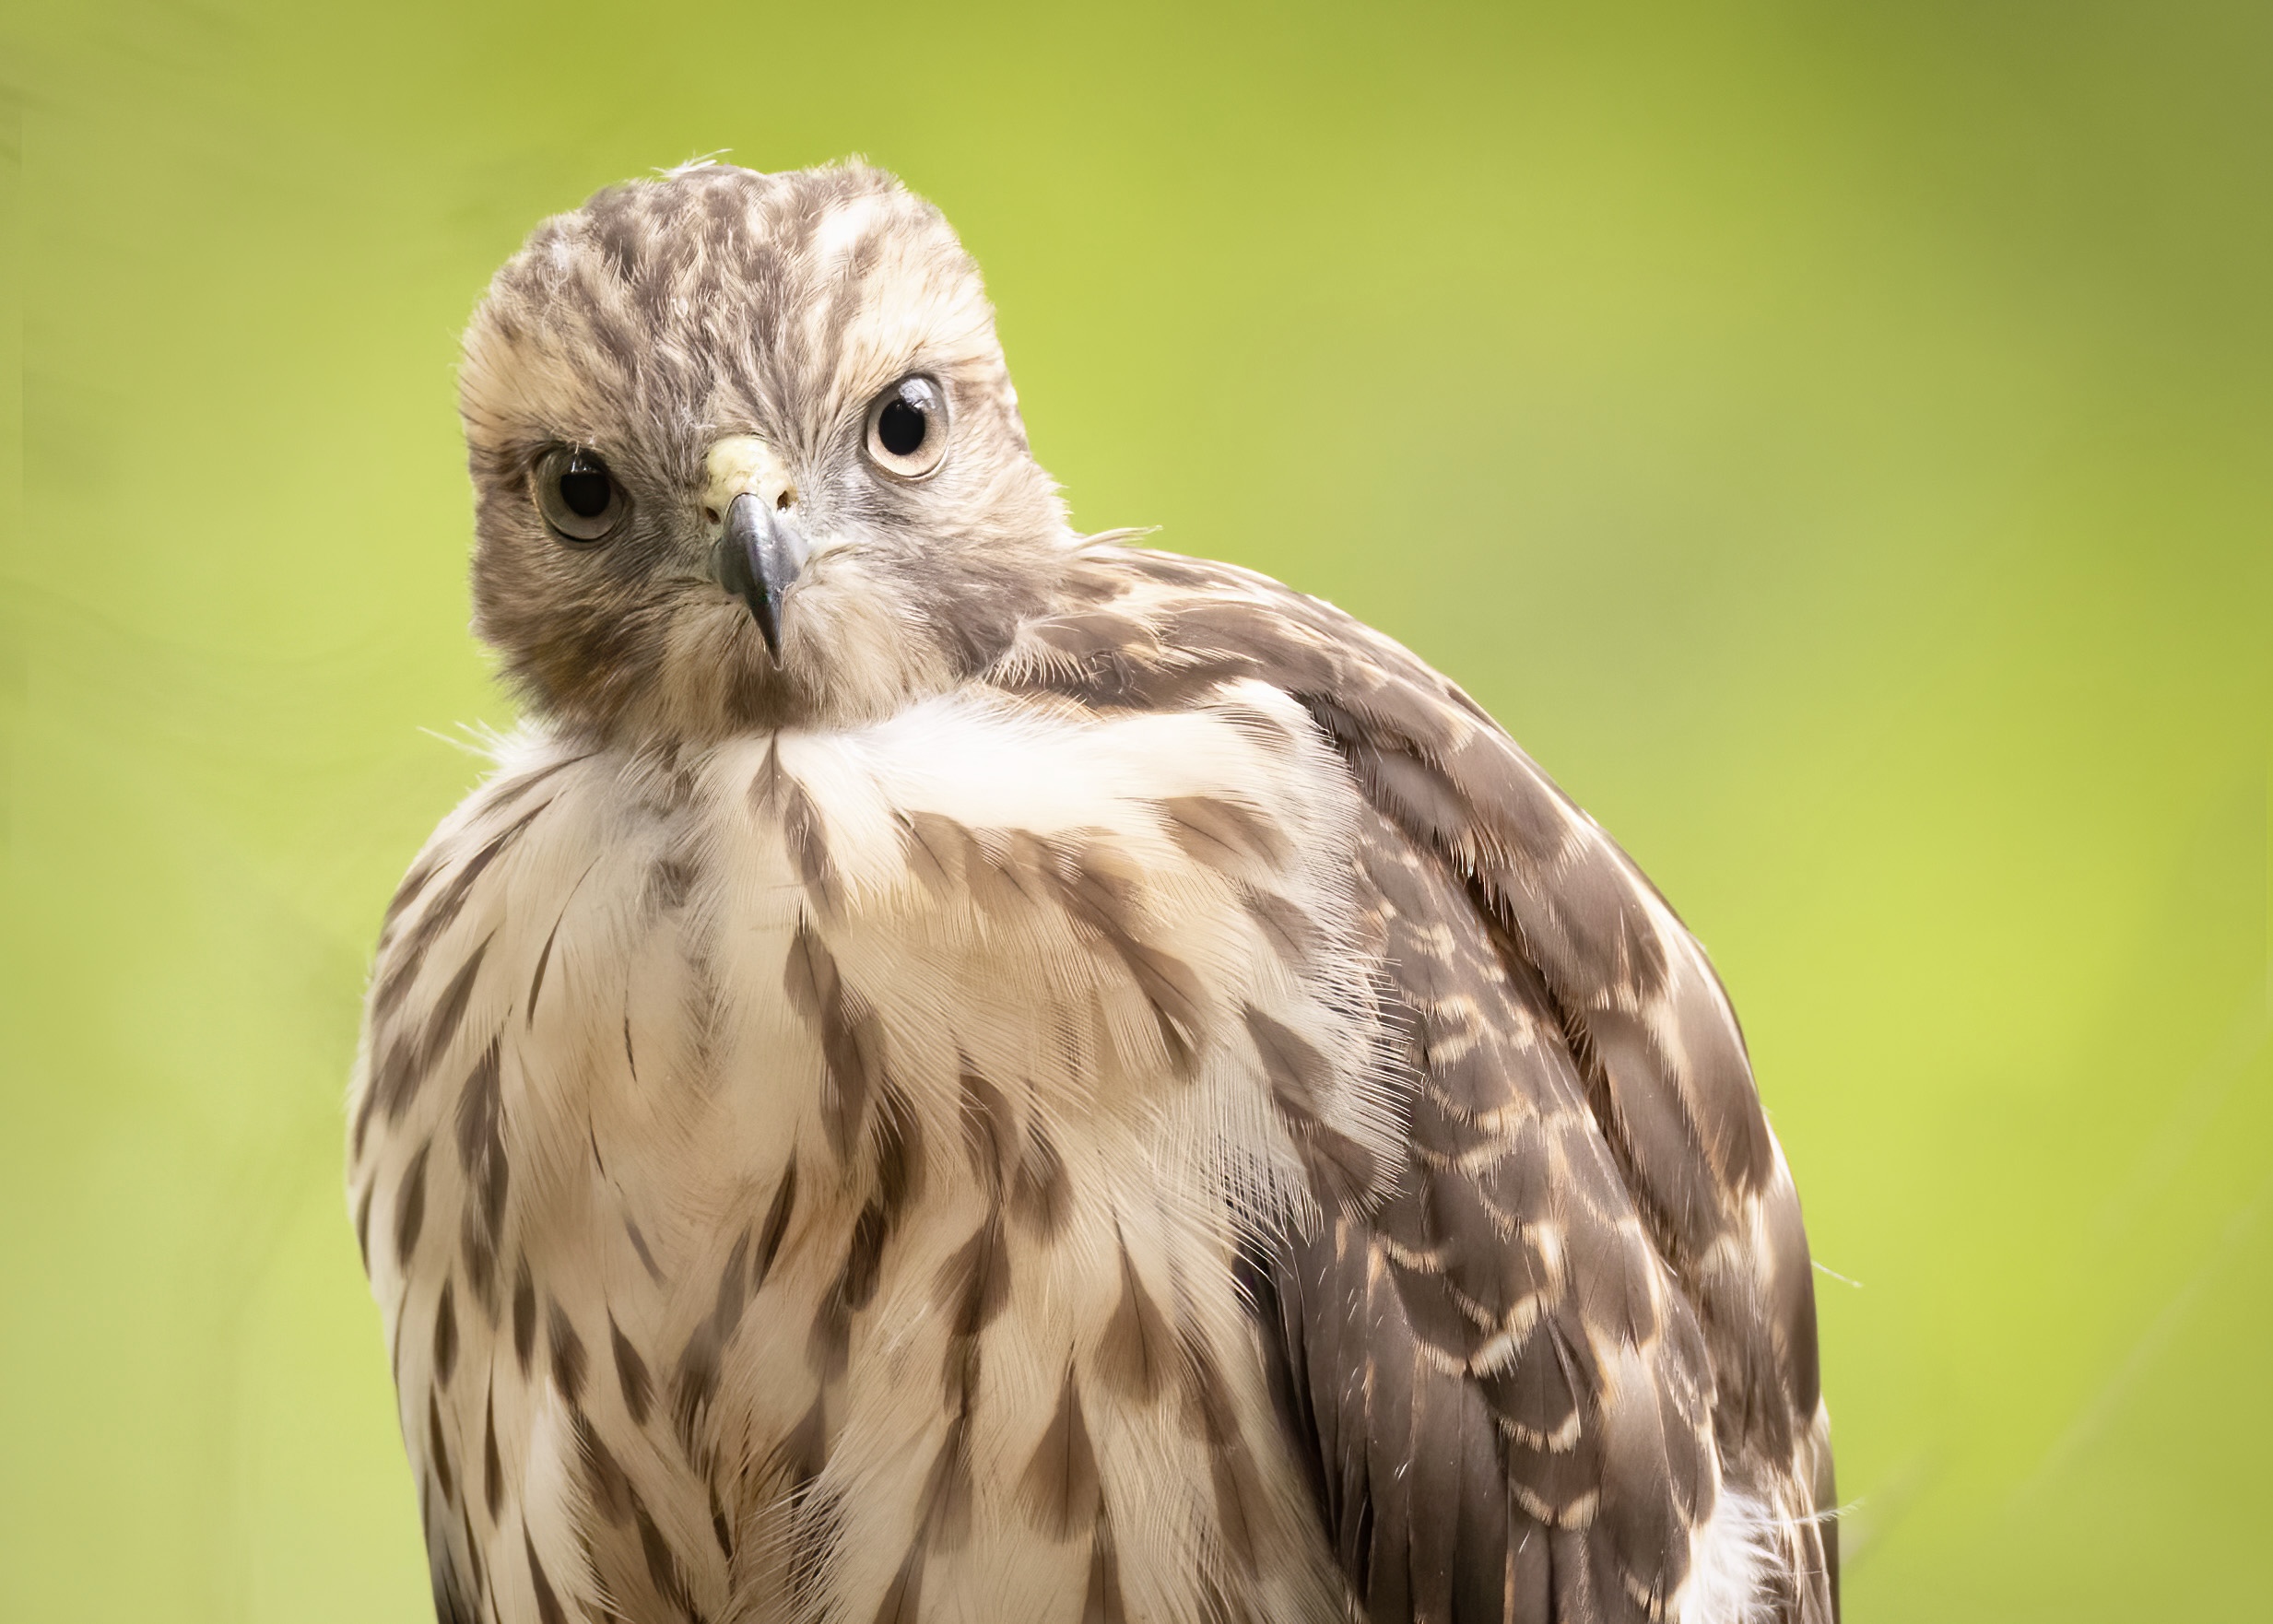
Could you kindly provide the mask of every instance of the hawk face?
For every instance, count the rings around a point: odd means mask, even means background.
[[[569,728],[610,739],[695,742],[753,727],[875,720],[977,673],[1007,649],[1016,625],[1057,586],[1069,533],[1054,487],[1031,458],[977,269],[940,215],[886,173],[854,166],[773,176],[704,164],[603,191],[577,211],[546,221],[494,280],[466,335],[460,398],[477,496],[476,624],[529,703]]]

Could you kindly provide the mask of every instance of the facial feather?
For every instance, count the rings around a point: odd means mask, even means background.
[[[579,211],[547,222],[495,278],[465,336],[460,402],[477,495],[476,623],[525,700],[559,725],[604,738],[713,740],[749,726],[791,721],[871,721],[983,669],[1053,586],[1068,535],[1054,485],[1031,459],[978,273],[939,215],[885,173],[853,166],[781,177],[700,165],[602,193]],[[759,436],[792,467],[800,515],[826,555],[797,588],[778,666],[706,568],[705,458],[713,443],[736,434]],[[603,457],[630,503],[623,527],[600,548],[562,547],[530,500],[536,465],[550,447],[583,447]],[[914,373],[935,379],[946,393],[950,448],[937,469],[916,482],[879,476],[860,452],[865,418],[880,390]]]

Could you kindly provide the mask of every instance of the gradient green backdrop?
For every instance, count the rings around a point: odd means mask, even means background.
[[[453,335],[489,272],[535,220],[611,180],[721,148],[759,168],[866,153],[945,206],[987,271],[1036,445],[1086,527],[1157,523],[1162,545],[1255,564],[1375,620],[1469,686],[1644,863],[1710,945],[1741,1009],[1816,1241],[1855,1620],[2265,1618],[2273,1490],[2273,1069],[2267,1055],[2268,598],[2273,587],[2273,10],[2261,4],[1796,4],[976,12],[960,4],[300,7],[231,0],[40,7],[0,6],[6,841],[0,972],[0,1614],[11,1620],[414,1620],[428,1603],[380,1338],[338,1196],[339,1104],[377,913],[418,841],[478,770],[439,734],[509,716],[464,628],[468,504],[452,404]]]

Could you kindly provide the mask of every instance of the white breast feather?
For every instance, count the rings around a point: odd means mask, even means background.
[[[999,1089],[1012,1133],[1053,1147],[1068,1199],[1055,1235],[1012,1250],[1007,1310],[985,1330],[975,1384],[970,1536],[925,1573],[926,1618],[1041,1618],[1083,1580],[1084,1547],[1038,1542],[1018,1503],[1019,1479],[1073,1368],[1079,1385],[1106,1382],[1127,1272],[1216,1364],[1242,1416],[1269,1413],[1229,1264],[1241,1218],[1267,1224],[1312,1207],[1304,1165],[1244,1021],[1250,1008],[1298,1035],[1325,1061],[1313,1102],[1320,1120],[1393,1166],[1374,1065],[1373,992],[1349,934],[1353,794],[1298,706],[1259,684],[1190,713],[1097,719],[969,696],[929,701],[865,731],[748,738],[668,775],[604,755],[575,762],[501,807],[498,789],[566,758],[541,735],[511,743],[499,776],[437,831],[442,875],[391,929],[390,944],[414,936],[452,870],[535,805],[544,808],[496,853],[417,968],[399,1019],[423,1019],[477,944],[487,943],[463,1019],[400,1120],[383,1121],[359,1159],[375,1289],[393,1324],[406,1436],[426,1476],[439,1437],[503,1617],[536,1617],[524,1536],[562,1602],[599,1607],[607,1584],[582,1558],[575,1528],[596,1516],[551,1368],[556,1312],[583,1347],[582,1412],[639,1493],[708,1617],[739,1606],[866,1619],[894,1579],[947,1417],[939,1374],[951,1342],[938,1283],[995,1199],[970,1170],[967,1074]],[[812,1325],[827,1312],[868,1184],[828,1129],[828,1071],[812,1020],[784,995],[784,970],[801,930],[826,946],[853,1010],[876,1036],[875,1071],[923,1136],[926,1181],[890,1242],[825,1407],[832,1444],[818,1484],[847,1521],[827,1572],[790,1574],[797,1508],[776,1498],[736,1510],[731,1567],[713,1538],[713,1482],[748,1480],[815,1406]],[[1130,1611],[1194,1618],[1227,1562],[1188,1415],[1097,1403],[1094,1447]],[[679,1355],[715,1310],[717,1282],[795,1161],[796,1216],[697,1423],[696,1453],[729,1464],[704,1478],[665,1421]],[[453,1144],[462,1078],[498,1042],[511,1218],[492,1303],[473,1304],[453,1246],[472,1196]],[[1254,1453],[1262,1617],[1332,1615],[1310,1512],[1283,1460]],[[1193,1054],[1182,1065],[1155,1001],[1033,865],[1077,851],[1115,887],[1116,908],[1149,951],[1187,968]],[[1179,797],[1233,807],[1269,836],[1259,850],[1210,849],[1163,809]],[[909,839],[912,827],[963,830],[978,863],[957,884]],[[525,1259],[539,1298],[533,1376],[524,1381],[513,1346],[515,1271]],[[424,1147],[426,1219],[406,1267],[395,1255],[406,1173]],[[454,1276],[461,1346],[447,1386],[433,1380],[436,1302]],[[513,1480],[494,1520],[473,1480],[492,1424]],[[610,1356],[619,1336],[645,1365],[651,1413],[638,1423]],[[1292,910],[1315,937],[1307,955],[1273,941],[1254,898]]]

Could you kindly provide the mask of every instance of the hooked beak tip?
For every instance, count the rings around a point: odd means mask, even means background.
[[[765,643],[774,665],[781,663],[783,600],[809,558],[810,547],[793,519],[766,506],[755,495],[743,494],[733,500],[713,559],[720,586],[745,603]]]
[[[781,641],[780,605],[769,595],[755,594],[748,600],[749,610],[757,624],[771,662],[777,668],[781,662]]]

